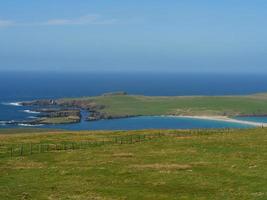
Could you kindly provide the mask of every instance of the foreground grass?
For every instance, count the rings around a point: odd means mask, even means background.
[[[147,142],[124,145],[106,145],[88,149],[63,151],[37,154],[21,157],[8,157],[0,159],[0,199],[83,199],[195,199],[267,199],[267,129],[250,129],[252,130],[210,131],[187,132],[173,131],[161,131],[165,136]],[[40,143],[48,142],[53,143],[68,141],[98,140],[112,136],[138,134],[156,134],[160,131],[101,132],[90,132],[86,131],[80,132],[51,131],[47,133],[36,131],[28,134],[1,134],[0,139],[3,146],[15,143],[27,143],[31,142]]]

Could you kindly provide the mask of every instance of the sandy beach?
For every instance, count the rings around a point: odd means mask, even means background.
[[[267,123],[255,122],[242,120],[234,119],[224,116],[185,116],[181,115],[179,116],[170,116],[173,117],[187,118],[196,119],[210,120],[217,121],[221,121],[233,123],[244,124],[254,126],[263,127],[267,127]]]

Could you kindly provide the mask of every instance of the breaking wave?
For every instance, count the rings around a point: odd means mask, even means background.
[[[4,126],[8,123],[6,121],[0,121],[0,126]]]
[[[9,120],[11,121],[0,121],[0,125],[4,126],[7,125],[11,124],[15,122],[14,120]]]
[[[23,112],[33,114],[39,114],[40,112],[29,110],[23,110]]]
[[[8,102],[3,102],[2,105],[11,106],[22,106],[21,103],[22,102],[10,102],[6,103]]]
[[[34,116],[30,116],[26,118],[32,119],[36,119],[39,118]]]
[[[18,126],[31,127],[36,127],[43,126],[43,124],[33,125],[29,124],[19,123]]]

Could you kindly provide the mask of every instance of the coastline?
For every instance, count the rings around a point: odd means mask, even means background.
[[[267,123],[256,122],[241,120],[231,118],[224,116],[193,116],[177,115],[178,116],[172,115],[165,115],[163,116],[169,117],[186,118],[195,119],[199,119],[215,121],[220,121],[232,123],[235,123],[249,125],[259,127],[267,127]]]
[[[98,96],[82,98],[43,99],[21,102],[16,102],[8,103],[8,105],[17,106],[28,106],[23,112],[34,114],[37,114],[35,119],[9,122],[9,124],[27,124],[31,125],[46,124],[64,124],[77,123],[81,121],[81,110],[87,111],[88,114],[84,120],[89,121],[93,121],[115,119],[120,119],[141,116],[153,116],[170,117],[198,119],[246,125],[254,127],[267,127],[267,122],[261,122],[231,118],[227,116],[237,116],[241,113],[245,113],[245,116],[267,116],[267,104],[263,107],[261,101],[266,102],[262,98],[259,105],[259,102],[258,96],[253,95],[247,96],[231,96],[223,97],[219,96],[215,98],[214,96],[193,96],[189,97],[173,96],[170,97],[129,95],[125,92],[114,92],[112,93],[108,93]],[[198,106],[195,102],[201,103],[209,112],[203,112],[202,108]],[[246,107],[247,104],[251,104],[252,110]],[[222,104],[224,105],[224,109],[217,106]],[[171,110],[173,110],[172,114],[166,114]],[[34,106],[34,109],[30,110],[30,106]],[[250,99],[256,98],[255,102]],[[189,112],[191,107],[193,112]],[[243,105],[240,108],[239,104]],[[120,103],[118,108],[118,102]]]

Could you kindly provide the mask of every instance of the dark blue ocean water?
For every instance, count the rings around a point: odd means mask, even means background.
[[[8,105],[8,103],[28,100],[54,98],[67,97],[75,97],[99,95],[106,92],[119,91],[126,91],[131,94],[154,95],[164,95],[168,96],[181,95],[232,95],[258,93],[267,91],[267,80],[265,75],[237,75],[215,74],[180,74],[134,73],[132,74],[128,73],[75,73],[21,72],[0,72],[0,121],[16,120],[25,119],[36,116],[35,114],[25,112],[25,110],[30,110],[30,107],[20,107]],[[44,126],[54,128],[79,129],[135,129],[158,128],[210,128],[233,127],[245,127],[243,125],[203,120],[189,119],[150,117],[135,118],[114,120],[104,120],[96,122],[83,122],[79,124],[55,126]],[[0,124],[0,128],[6,128],[6,126]],[[257,118],[251,120],[262,120]]]

